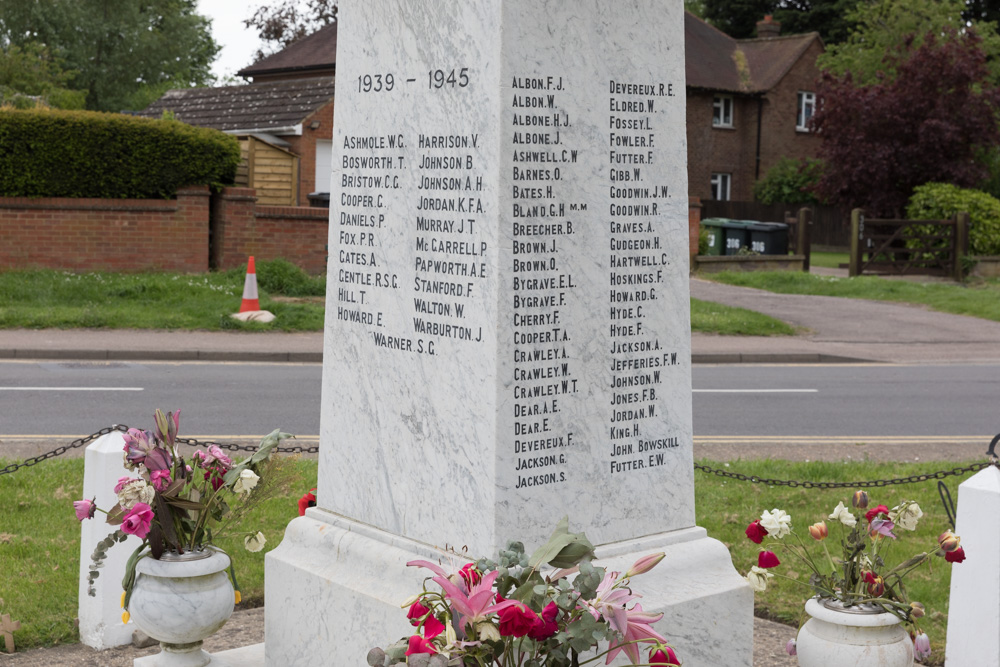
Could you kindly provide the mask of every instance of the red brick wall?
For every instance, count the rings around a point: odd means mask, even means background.
[[[327,104],[302,121],[302,128],[303,134],[299,136],[282,136],[291,145],[290,150],[300,156],[300,164],[298,201],[300,206],[308,206],[308,194],[312,192],[327,192],[330,188],[328,183],[317,184],[315,171],[316,149],[316,141],[322,139],[331,140],[333,135],[333,121],[334,101]],[[310,125],[315,121],[319,121],[319,127],[311,130]]]
[[[214,196],[212,204],[212,267],[223,270],[243,266],[251,254],[256,260],[287,259],[315,276],[326,272],[329,209],[302,207],[256,205],[255,190],[248,188],[225,188],[223,192]]]
[[[698,245],[700,229],[701,213],[701,203],[699,198],[695,197],[689,197],[689,256],[692,257],[698,254]]]
[[[730,199],[737,201],[753,201],[753,183],[765,175],[768,169],[783,157],[801,158],[815,156],[819,150],[820,138],[812,133],[796,131],[797,92],[815,92],[819,72],[815,65],[816,57],[823,51],[820,43],[815,40],[775,87],[766,93],[760,102],[756,96],[734,94],[733,128],[712,127],[713,100],[716,92],[687,89],[687,126],[689,195],[706,200],[711,199],[711,173],[728,173],[732,174]],[[756,165],[758,110],[760,110],[760,166]]]
[[[138,271],[205,272],[209,265],[208,243],[209,231],[209,190],[204,186],[181,188],[173,200],[141,200],[50,198],[0,198],[0,269],[51,268],[78,271],[100,270],[129,272]]]

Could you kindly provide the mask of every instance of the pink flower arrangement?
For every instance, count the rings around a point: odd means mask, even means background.
[[[281,439],[289,436],[276,430],[264,439],[256,453],[235,465],[217,444],[195,452],[187,463],[176,448],[179,411],[165,414],[157,409],[154,416],[156,427],[153,431],[130,429],[124,434],[123,463],[134,475],[120,478],[113,489],[118,501],[108,512],[98,508],[92,498],[73,502],[75,516],[81,521],[93,518],[98,510],[107,515],[107,523],[118,528],[99,543],[93,554],[88,593],[94,596],[97,571],[110,547],[132,535],[143,540],[129,559],[123,583],[126,593],[123,605],[126,609],[135,577],[135,564],[139,558],[147,556],[158,559],[167,551],[178,553],[205,548],[220,531],[210,529],[212,524],[225,526],[244,515],[267,491],[260,491],[258,471],[271,470],[277,465],[270,455]],[[258,533],[245,538],[248,550],[259,551],[264,542],[264,536]]]
[[[649,571],[664,557],[661,553],[640,558],[624,575],[591,565],[593,547],[583,534],[569,534],[567,519],[562,521],[548,542],[529,556],[520,542],[511,542],[495,560],[484,559],[449,570],[436,563],[422,560],[407,563],[430,571],[422,592],[403,603],[415,632],[385,649],[371,649],[369,664],[400,664],[413,654],[441,655],[451,664],[509,667],[526,664],[543,664],[556,667],[578,664],[578,654],[594,650],[608,665],[623,651],[633,664],[676,666],[681,664],[672,646],[651,626],[662,618],[662,614],[645,612],[635,601],[640,596],[630,588],[630,578]],[[642,661],[639,648],[644,644],[650,647],[648,664]],[[540,570],[545,564],[557,569],[544,576]],[[427,581],[436,585],[428,589]]]

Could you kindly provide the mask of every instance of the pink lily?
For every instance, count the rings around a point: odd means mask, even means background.
[[[486,619],[489,614],[495,613],[512,606],[524,606],[519,601],[507,600],[494,604],[494,596],[493,585],[500,572],[493,571],[482,577],[479,583],[471,587],[467,593],[454,584],[448,577],[439,575],[432,579],[443,589],[457,616],[456,623],[459,627],[463,627],[466,623],[474,625],[478,622]]]
[[[582,603],[596,620],[603,615],[611,628],[620,633],[625,633],[627,621],[626,603],[640,596],[634,595],[626,588],[614,588],[619,572],[607,572],[597,589],[594,600]]]
[[[620,651],[624,651],[634,665],[640,663],[639,649],[637,642],[651,642],[656,641],[666,644],[668,640],[653,629],[651,625],[662,618],[663,613],[648,613],[643,611],[640,604],[636,604],[633,608],[627,611],[626,627],[620,639],[616,637],[609,642],[609,650],[607,657],[606,664],[610,664]]]

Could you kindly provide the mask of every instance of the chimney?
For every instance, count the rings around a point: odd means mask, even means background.
[[[756,23],[757,34],[757,38],[771,38],[780,36],[781,23],[774,21],[772,15],[765,15],[764,19]]]

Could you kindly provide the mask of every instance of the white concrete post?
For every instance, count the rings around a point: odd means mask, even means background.
[[[952,566],[946,649],[946,666],[963,667],[975,665],[1000,665],[1000,470],[992,466],[981,471],[959,486],[956,532],[966,553],[966,561]]]
[[[96,597],[89,596],[87,579],[93,551],[97,544],[113,531],[114,527],[107,524],[103,513],[98,512],[93,519],[83,521],[81,527],[79,602],[78,606],[80,639],[82,643],[100,650],[131,643],[134,623],[123,624],[121,618],[121,581],[128,558],[141,541],[131,535],[126,542],[117,544],[110,549],[95,585]],[[86,448],[83,498],[91,499],[96,497],[97,506],[108,511],[117,501],[114,488],[119,478],[132,474],[123,465],[123,433],[113,432],[100,438]]]

